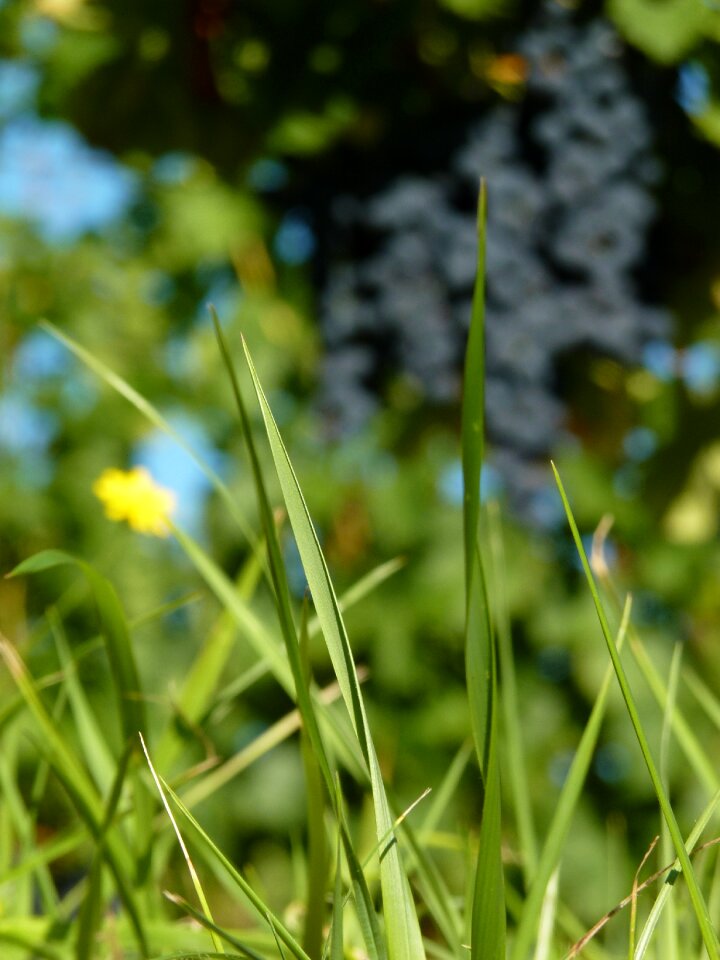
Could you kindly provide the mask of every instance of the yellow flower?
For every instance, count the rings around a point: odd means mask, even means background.
[[[175,506],[176,500],[175,495],[171,491],[156,484],[149,472],[144,467],[136,467],[127,472],[113,468],[106,469],[93,485],[93,492],[103,503],[106,515],[111,519],[117,521],[126,520],[134,530],[159,536],[167,536],[169,532],[168,518]]]

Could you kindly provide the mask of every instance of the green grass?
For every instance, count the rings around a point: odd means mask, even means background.
[[[516,674],[505,586],[503,527],[496,507],[481,505],[479,491],[484,452],[484,311],[485,188],[479,202],[478,274],[467,353],[461,435],[465,491],[462,542],[465,578],[465,658],[471,735],[431,793],[402,810],[383,774],[383,758],[366,699],[365,673],[356,666],[344,613],[394,575],[402,564],[393,561],[372,572],[339,598],[297,476],[248,348],[228,342],[216,315],[213,319],[255,491],[259,533],[217,474],[200,463],[247,542],[247,560],[234,579],[186,532],[174,526],[174,539],[221,610],[214,628],[200,645],[163,721],[149,707],[164,692],[145,689],[132,624],[112,583],[85,560],[56,549],[28,558],[12,575],[37,575],[62,566],[82,578],[97,621],[97,637],[74,639],[72,614],[59,602],[32,633],[33,643],[51,642],[58,670],[36,677],[11,639],[0,639],[8,695],[0,713],[0,955],[9,959],[37,956],[61,960],[239,957],[308,960],[467,960],[551,960],[580,955],[598,960],[620,955],[602,941],[606,927],[626,922],[622,956],[668,960],[678,957],[720,957],[713,919],[720,900],[718,873],[706,868],[713,848],[702,839],[716,818],[720,784],[711,756],[677,705],[679,689],[686,686],[712,724],[720,725],[720,703],[706,682],[674,658],[667,682],[651,660],[633,623],[631,598],[621,599],[605,569],[592,570],[561,477],[555,474],[600,627],[592,642],[607,645],[608,665],[548,824],[538,827],[525,741],[523,692]],[[589,905],[601,920],[589,931],[563,899],[562,870],[610,697],[618,687],[662,816],[671,859],[648,881],[639,877],[618,908]],[[297,734],[307,797],[307,825],[294,854],[299,920],[272,907],[273,895],[224,853],[196,808]],[[198,764],[182,730],[197,730],[269,676],[293,704],[284,717],[223,761]],[[160,413],[106,365],[47,324],[43,325],[105,382],[129,401],[156,427],[174,434]],[[695,781],[696,821],[692,827],[679,824],[663,773],[677,750]],[[294,600],[283,560],[274,489],[279,489],[311,593],[302,605]],[[105,657],[114,693],[100,713],[78,678],[83,656]],[[654,750],[626,667],[646,683],[664,720],[661,745]],[[54,837],[37,840],[37,814],[47,794],[60,789],[68,806]],[[476,796],[470,822],[460,825],[446,814],[470,767]],[[321,637],[334,678],[321,686],[313,676],[311,647]],[[69,889],[58,889],[55,866],[70,855],[84,866]],[[252,665],[233,675],[233,651],[239,643],[252,654]],[[228,903],[235,904],[240,923],[228,922]],[[34,774],[27,784],[28,754]]]

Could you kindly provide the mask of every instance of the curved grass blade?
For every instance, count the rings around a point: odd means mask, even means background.
[[[602,632],[606,642],[616,676],[654,789],[686,881],[692,904],[709,960],[720,960],[720,944],[686,849],[680,829],[654,760],[623,665],[618,653],[571,507],[557,469],[551,464],[575,543],[592,597]]]
[[[198,849],[204,850],[205,854],[217,861],[247,899],[249,903],[265,923],[271,917],[273,925],[280,938],[297,960],[311,960],[290,932],[276,915],[270,913],[266,905],[242,875],[211,839],[183,802],[164,779],[160,775],[159,779],[166,793],[193,829]]]
[[[139,733],[140,743],[152,777],[159,794],[162,803],[169,818],[188,869],[195,892],[202,907],[204,917],[214,926],[214,922],[205,893],[176,821],[164,792],[162,785],[151,760],[143,735]],[[223,953],[223,948],[215,933],[211,931],[212,938],[216,951]]]
[[[290,521],[327,646],[346,706],[370,773],[378,840],[392,829],[392,820],[374,745],[372,741],[357,674],[347,634],[326,563],[295,473],[259,380],[246,344],[244,344],[245,355],[258,399]],[[421,960],[425,955],[419,925],[412,900],[408,880],[403,870],[397,843],[381,861],[380,870],[389,960]]]
[[[216,312],[211,309],[218,344],[227,368],[239,415],[243,437],[251,463],[257,498],[268,550],[268,560],[274,588],[277,611],[296,692],[299,714],[303,722],[305,734],[311,746],[330,799],[335,801],[337,818],[352,878],[357,910],[368,953],[373,960],[384,957],[384,949],[373,904],[346,825],[341,810],[341,797],[333,778],[332,767],[320,731],[319,722],[300,653],[300,647],[292,612],[289,587],[280,547],[274,515],[271,508],[246,406],[243,399],[235,369]],[[324,728],[338,741],[345,754],[352,756],[352,743],[344,743],[344,728],[337,717],[332,723],[328,717]]]
[[[41,320],[39,326],[65,346],[80,360],[109,386],[133,405],[148,421],[175,441],[192,459],[207,479],[220,495],[234,520],[253,550],[258,549],[258,542],[247,520],[238,508],[236,500],[227,486],[217,474],[195,451],[150,402],[133,388],[121,377],[91,353],[48,321]]]

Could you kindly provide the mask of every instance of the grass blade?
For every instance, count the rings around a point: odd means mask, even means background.
[[[75,356],[109,386],[128,401],[154,426],[169,436],[188,454],[211,484],[221,496],[226,506],[253,550],[258,548],[257,540],[248,522],[238,508],[236,500],[227,486],[217,474],[194,450],[160,413],[156,408],[121,377],[91,353],[48,321],[40,321],[39,326],[70,350]]]
[[[358,740],[369,769],[375,812],[377,837],[381,839],[392,827],[392,820],[379,765],[370,732],[359,682],[347,634],[324,557],[296,476],[246,346],[245,354],[259,403],[290,521],[336,676]],[[420,960],[425,954],[419,927],[407,879],[404,873],[397,844],[393,846],[381,862],[380,869],[389,959],[394,960]]]
[[[693,907],[708,956],[712,960],[720,960],[720,942],[711,921],[703,895],[700,889],[669,799],[665,790],[646,737],[625,671],[617,650],[574,517],[563,485],[556,468],[551,464],[578,553],[581,561],[618,682],[655,792],[685,878]]]
[[[461,429],[464,494],[463,518],[466,596],[466,669],[471,722],[483,787],[479,850],[477,859],[470,927],[471,960],[505,960],[506,922],[503,869],[501,851],[501,801],[497,712],[497,656],[496,641],[491,624],[483,559],[480,552],[480,486],[484,452],[485,416],[484,404],[485,344],[485,292],[486,188],[484,181],[480,185],[478,212],[478,262],[465,364]]]

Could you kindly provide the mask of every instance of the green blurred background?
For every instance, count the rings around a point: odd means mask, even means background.
[[[171,710],[172,692],[219,612],[171,541],[144,538],[106,520],[90,489],[103,468],[143,463],[179,496],[178,521],[209,547],[233,576],[248,556],[244,539],[189,458],[35,323],[45,317],[109,365],[152,402],[225,479],[255,529],[253,494],[207,310],[214,303],[236,351],[241,330],[248,340],[296,466],[340,590],[385,559],[405,557],[403,570],[348,615],[354,650],[371,671],[367,686],[385,774],[404,803],[438,781],[468,732],[463,666],[457,388],[437,400],[402,373],[402,352],[381,378],[366,377],[372,407],[350,430],[330,430],[323,398],[334,341],[323,300],[341,256],[367,256],[361,240],[338,254],[338,197],[363,207],[402,176],[442,183],[470,128],[503,108],[522,118],[531,110],[523,38],[540,5],[502,0],[288,0],[125,3],[72,0],[1,0],[0,10],[0,543],[3,572],[37,550],[57,545],[95,562],[116,583],[131,618],[192,593],[194,602],[135,631],[139,656],[158,719]],[[564,6],[580,32],[608,22],[621,38],[618,56],[649,121],[657,169],[649,189],[655,207],[632,272],[640,293],[669,319],[664,333],[644,338],[633,359],[580,340],[543,388],[562,406],[561,426],[543,449],[512,463],[531,470],[544,512],[518,506],[500,459],[487,489],[501,501],[507,553],[506,585],[518,655],[527,743],[540,822],[547,820],[607,659],[545,467],[555,457],[588,537],[605,513],[616,519],[605,550],[616,578],[636,595],[635,615],[659,668],[665,671],[675,640],[683,641],[687,661],[710,682],[720,679],[718,496],[720,492],[720,220],[720,12],[711,0],[612,0]],[[616,700],[606,724],[563,880],[583,915],[627,892],[635,865],[657,829],[657,816],[623,711]],[[242,862],[251,861],[280,905],[291,893],[290,849],[304,822],[302,772],[295,747],[283,745],[211,800],[202,812]],[[93,634],[92,612],[66,573],[25,581],[0,581],[0,628],[23,647],[44,607],[65,595],[78,643]],[[200,731],[186,731],[197,760],[236,751],[291,707],[283,694],[262,681]],[[468,774],[450,826],[464,824],[476,811],[476,781]],[[690,816],[698,805],[679,768],[671,773],[679,808]],[[88,656],[83,679],[101,704],[107,678]],[[299,597],[305,585],[290,535],[285,546]],[[661,716],[637,677],[638,693],[658,734]],[[53,661],[49,641],[27,652],[39,669]],[[690,701],[685,705],[703,737],[718,740]],[[62,807],[43,812],[49,829],[63,818]],[[318,645],[315,668],[321,680],[329,671]],[[239,644],[232,671],[252,662]],[[493,438],[499,451],[509,447],[499,426]],[[487,172],[492,206],[495,170]]]

